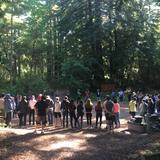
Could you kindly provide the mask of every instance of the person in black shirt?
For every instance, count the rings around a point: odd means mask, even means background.
[[[73,128],[73,118],[74,120],[74,127],[76,127],[77,119],[75,113],[76,107],[74,103],[74,100],[71,100],[69,106],[70,120],[71,128]]]
[[[22,99],[19,104],[17,108],[19,119],[19,124],[20,128],[22,125],[26,126],[26,119],[28,111],[28,102],[25,95],[24,97],[23,95]]]
[[[47,122],[46,119],[46,115],[48,106],[48,102],[47,104],[45,96],[42,96],[41,100],[36,103],[35,106],[37,114],[36,125],[37,123],[36,128],[37,130],[37,127],[40,123],[42,129],[41,133],[44,133],[44,129]],[[36,130],[35,130],[36,133],[38,131]]]
[[[101,100],[98,100],[96,106],[95,105],[96,117],[96,127],[97,129],[98,121],[100,118],[100,127],[101,129],[102,121],[102,104]]]
[[[83,120],[84,110],[83,112],[84,108],[83,105],[83,101],[80,101],[77,106],[77,119],[78,125],[81,129],[83,124]],[[79,117],[80,117],[81,123],[80,125],[79,121]]]
[[[64,99],[61,104],[61,109],[63,117],[63,128],[66,128],[64,127],[68,128],[68,119],[69,107],[69,103],[70,103],[67,96],[65,96]]]

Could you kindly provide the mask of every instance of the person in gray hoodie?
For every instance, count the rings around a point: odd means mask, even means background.
[[[12,98],[10,94],[6,94],[6,96],[4,98],[4,106],[5,116],[5,120],[6,126],[4,127],[11,127],[11,125],[12,115],[15,108],[14,109],[15,105],[14,100]]]

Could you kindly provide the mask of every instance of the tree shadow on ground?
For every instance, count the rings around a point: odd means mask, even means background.
[[[11,160],[22,159],[27,160],[25,159],[44,160],[60,159],[73,160],[86,160],[90,159],[97,160],[101,159],[110,160],[122,160],[129,159],[128,156],[134,154],[139,154],[142,150],[150,148],[151,146],[154,148],[153,143],[160,143],[159,137],[158,133],[152,134],[139,134],[133,133],[129,134],[125,134],[125,132],[116,132],[113,134],[108,134],[105,129],[101,130],[91,129],[93,130],[85,129],[79,130],[65,129],[67,130],[61,129],[54,129],[43,135],[30,133],[23,135],[19,135],[13,134],[7,135],[7,137],[0,140],[0,160]]]

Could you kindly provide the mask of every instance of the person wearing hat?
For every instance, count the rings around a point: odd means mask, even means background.
[[[64,127],[68,128],[68,120],[69,106],[70,103],[67,96],[65,96],[61,104],[61,108],[63,119],[63,128],[66,128]]]

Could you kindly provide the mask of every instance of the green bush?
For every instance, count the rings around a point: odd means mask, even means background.
[[[78,60],[72,59],[70,59],[66,61],[62,64],[62,76],[60,82],[61,86],[65,86],[63,87],[68,88],[72,91],[75,92],[78,90],[76,89],[86,90],[84,89],[89,88],[89,84],[90,74],[89,68],[85,67],[83,63]]]
[[[34,93],[42,93],[45,91],[43,90],[48,90],[48,86],[47,82],[40,77],[36,76],[35,76],[31,78],[24,78],[15,82],[17,83],[9,89],[8,90],[10,93],[15,94],[20,94],[24,95]]]

